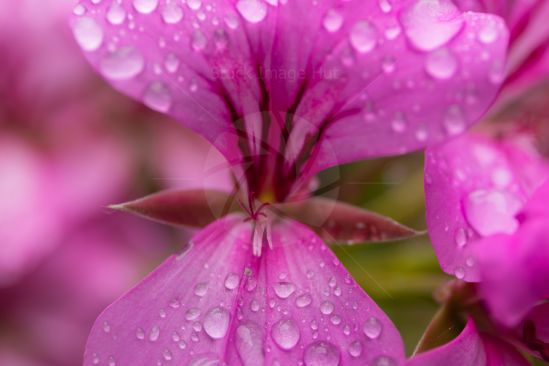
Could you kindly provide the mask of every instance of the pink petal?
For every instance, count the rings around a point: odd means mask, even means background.
[[[492,316],[507,326],[514,326],[539,302],[549,298],[549,265],[549,217],[544,219],[532,219],[522,224],[519,230],[513,235],[496,235],[478,242],[475,249],[475,255],[482,280],[479,284],[480,293],[490,309]]]
[[[161,4],[156,0],[144,1],[99,2],[84,0],[76,7],[73,29],[77,40],[91,62],[115,87],[163,113],[167,113],[201,134],[222,152],[232,164],[241,162],[242,156],[255,158],[265,150],[274,157],[283,147],[288,170],[314,172],[335,164],[373,156],[401,153],[419,148],[462,131],[481,116],[492,100],[500,82],[507,40],[507,32],[499,17],[473,13],[462,14],[447,0],[428,2],[420,0],[399,3],[352,1],[341,2],[333,0],[313,3],[298,1],[263,2],[258,0],[211,1],[192,1],[183,6],[176,2]],[[478,42],[478,34],[485,27],[491,27],[497,35],[489,42]],[[311,166],[301,167],[301,157],[316,156]],[[268,119],[262,112],[269,109]]]
[[[317,236],[301,225],[293,222],[280,222],[274,226],[272,235],[273,249],[264,248],[261,258],[252,256],[251,237],[253,224],[244,221],[238,216],[229,216],[212,224],[196,235],[186,253],[169,259],[149,277],[112,305],[98,318],[88,341],[84,365],[94,365],[94,360],[105,366],[110,360],[119,365],[157,364],[157,362],[190,365],[286,365],[301,360],[307,365],[359,365],[372,362],[401,362],[404,356],[402,342],[392,323],[352,279],[336,258]]]
[[[515,217],[531,194],[541,183],[549,173],[548,165],[537,154],[530,151],[531,147],[520,140],[514,141],[496,142],[477,135],[470,134],[456,139],[444,145],[428,149],[425,164],[426,199],[427,221],[430,236],[440,263],[445,271],[468,281],[477,281],[479,278],[473,252],[477,239],[499,233],[512,233],[519,227],[519,222]]]

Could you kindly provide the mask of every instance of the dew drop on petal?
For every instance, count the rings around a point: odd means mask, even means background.
[[[245,366],[264,365],[264,353],[262,328],[254,323],[248,322],[238,326],[236,330],[236,336],[235,345],[238,353],[244,365]]]
[[[296,323],[291,319],[282,319],[273,325],[271,331],[271,335],[276,344],[282,349],[287,350],[294,348],[297,344],[300,338],[300,332],[298,327]]]
[[[338,348],[334,345],[328,342],[324,341],[317,341],[310,344],[305,348],[304,353],[304,362],[306,366],[338,366],[340,363],[340,352]]]
[[[302,308],[309,306],[312,302],[312,300],[311,296],[307,294],[304,294],[297,297],[295,303],[297,307]]]
[[[459,247],[463,247],[467,244],[468,238],[467,239],[467,234],[464,228],[458,228],[455,232],[454,236],[454,240],[457,246]]]
[[[361,342],[357,340],[351,343],[348,350],[350,355],[353,357],[360,357],[362,354],[362,346]]]
[[[363,326],[363,331],[366,336],[370,339],[377,339],[380,335],[382,331],[382,326],[379,320],[375,317],[369,317],[365,322]]]
[[[168,2],[165,6],[162,11],[162,18],[166,24],[175,24],[181,21],[183,17],[183,12],[181,8],[177,3],[173,2]]]
[[[244,19],[251,23],[258,23],[265,19],[267,15],[267,4],[261,0],[237,0],[236,7],[238,11]]]
[[[282,299],[286,299],[294,293],[296,288],[294,284],[287,282],[278,282],[278,283],[274,285],[274,291],[277,296]]]
[[[153,326],[150,331],[149,334],[149,339],[151,342],[155,342],[159,339],[160,333],[160,328],[157,326]]]
[[[185,314],[185,319],[189,321],[195,320],[199,317],[201,313],[200,309],[196,308],[191,308],[187,310]]]
[[[400,17],[400,21],[407,37],[415,48],[425,51],[431,51],[447,43],[460,31],[463,26],[463,20],[460,12],[451,0],[415,0],[412,4],[403,10]]]
[[[434,51],[430,52],[426,59],[425,65],[425,69],[428,74],[432,77],[436,79],[448,79],[454,76],[457,70],[458,66],[458,62],[456,58],[452,54],[452,53],[445,48],[441,48]]]
[[[102,44],[104,35],[102,27],[91,17],[83,17],[76,19],[73,25],[73,32],[76,39],[80,46],[86,51],[93,51],[99,48]]]
[[[457,266],[454,272],[456,278],[459,279],[463,279],[465,276],[465,271],[463,267],[459,266],[458,268]]]
[[[207,293],[208,287],[207,283],[198,283],[194,288],[194,293],[196,296],[203,297]]]
[[[159,81],[155,81],[150,84],[146,90],[143,98],[143,102],[149,107],[159,112],[165,113],[168,112],[172,104],[172,96],[170,91],[167,86],[163,83]]]
[[[158,0],[133,0],[133,5],[136,10],[140,13],[145,14],[149,14],[151,13],[157,8],[158,4]]]
[[[337,11],[332,9],[327,12],[323,20],[323,25],[325,29],[329,32],[337,32],[341,27],[343,23],[343,16]]]
[[[202,1],[200,0],[187,0],[187,4],[190,9],[195,10],[199,10],[202,5]]]
[[[392,358],[388,356],[379,356],[373,360],[372,365],[373,366],[396,366],[397,364],[397,362]]]
[[[240,280],[238,275],[234,273],[230,273],[226,276],[224,284],[226,289],[231,290],[233,290],[237,288],[239,284]]]
[[[229,311],[221,307],[217,307],[212,309],[205,315],[203,323],[204,331],[213,339],[220,339],[224,337],[227,333],[229,327],[230,317]]]
[[[355,50],[361,53],[366,53],[371,51],[376,47],[378,34],[377,30],[373,24],[367,21],[360,21],[355,24],[351,30],[350,37],[351,44]]]
[[[114,1],[109,8],[106,14],[107,19],[111,24],[116,25],[122,24],[125,20],[126,16],[126,12],[124,9],[118,2]]]
[[[490,44],[497,40],[498,36],[499,36],[499,32],[495,22],[491,21],[489,21],[481,27],[478,33],[478,39],[481,43]]]
[[[320,308],[321,313],[325,315],[330,315],[334,310],[334,305],[329,301],[325,301],[321,303]]]
[[[145,338],[145,332],[143,328],[137,328],[136,333],[136,338],[140,340],[146,339]]]
[[[466,126],[465,120],[462,109],[457,105],[451,105],[447,110],[445,114],[443,122],[446,132],[450,135],[456,135],[461,133],[465,130]]]
[[[126,47],[123,47],[103,57],[100,61],[99,67],[102,74],[107,78],[117,80],[124,80],[132,78],[136,76],[144,70],[145,61],[141,53],[135,48],[131,46]]]
[[[465,213],[467,219],[470,225],[481,235],[486,236],[502,233],[511,234],[518,228],[519,224],[515,216],[522,206],[521,202],[517,197],[506,191],[502,191],[494,189],[482,190],[472,191],[467,197],[464,203]]]

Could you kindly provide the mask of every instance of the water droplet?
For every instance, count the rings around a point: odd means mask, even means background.
[[[461,133],[465,130],[466,126],[465,121],[462,110],[458,105],[451,105],[447,110],[443,122],[446,132],[450,135],[456,135]]]
[[[170,24],[175,24],[179,22],[180,22],[183,17],[183,12],[181,8],[177,3],[173,2],[168,2],[163,9],[162,13],[162,17],[165,23]]]
[[[221,365],[221,363],[219,359],[216,355],[201,355],[191,361],[187,366],[217,366]]]
[[[265,19],[267,15],[267,4],[260,0],[237,0],[236,7],[238,11],[244,19],[251,23],[258,23]]]
[[[337,315],[333,315],[330,319],[330,320],[332,324],[337,326],[337,325],[341,324],[342,319],[341,318],[341,317]]]
[[[86,9],[82,4],[78,4],[74,6],[73,10],[73,14],[78,15],[76,16],[81,16],[85,14],[86,13]]]
[[[99,48],[103,41],[103,30],[101,26],[92,18],[88,17],[81,17],[76,20],[73,25],[73,32],[76,39],[80,46],[86,51],[93,51]]]
[[[468,195],[464,203],[465,213],[467,219],[470,225],[481,235],[486,236],[502,233],[511,234],[518,228],[519,224],[515,216],[522,207],[522,203],[517,197],[506,191],[502,191],[494,189],[484,190],[480,189],[473,192]]]
[[[168,112],[172,104],[172,98],[171,93],[167,86],[163,83],[159,81],[155,81],[150,84],[148,88],[147,88],[143,97],[143,102],[149,107],[159,112],[165,113]],[[195,289],[195,295],[196,293],[196,287]]]
[[[174,300],[170,301],[169,305],[171,308],[176,309],[180,307],[181,305],[181,303],[176,299],[172,299]]]
[[[324,341],[316,341],[307,346],[304,352],[304,361],[306,366],[338,366],[340,363],[340,352],[338,348],[334,345],[328,342]]]
[[[191,40],[191,44],[192,48],[196,51],[201,51],[205,49],[207,44],[207,39],[203,33],[199,30],[196,30],[192,35]]]
[[[455,233],[454,236],[454,240],[457,246],[460,247],[464,247],[467,243],[467,234],[464,228],[458,228]]]
[[[217,307],[212,309],[205,315],[203,324],[205,332],[213,339],[219,339],[223,338],[226,334],[228,330],[230,320],[230,316],[229,311],[221,307]]]
[[[97,354],[95,352],[92,356],[92,362],[94,365],[98,365],[100,362],[100,360]]]
[[[377,318],[372,316],[366,320],[363,326],[363,331],[366,336],[370,339],[377,339],[380,335],[382,330],[382,326],[380,322]]]
[[[284,299],[285,299],[292,295],[295,291],[295,285],[291,283],[287,282],[279,282],[273,286],[274,288],[275,293],[279,298]]]
[[[245,366],[264,365],[264,355],[263,338],[264,338],[261,327],[254,323],[249,322],[241,325],[236,329],[236,339],[235,343],[237,351],[244,365]]]
[[[228,290],[233,290],[237,288],[239,284],[240,280],[238,275],[234,273],[230,273],[226,276],[224,284],[225,286]]]
[[[116,366],[116,361],[114,357],[114,355],[113,357],[112,355],[108,357],[108,366]]]
[[[173,356],[170,350],[169,349],[165,349],[163,353],[163,356],[166,361],[168,361],[172,360]]]
[[[194,290],[194,294],[197,296],[202,297],[207,293],[208,287],[207,283],[199,283],[195,286]]]
[[[402,11],[400,18],[401,23],[406,35],[414,47],[420,50],[427,51],[433,50],[449,42],[461,29],[463,25],[463,20],[460,12],[456,6],[449,0],[416,0],[409,6]]]
[[[229,28],[234,30],[235,29],[238,27],[238,18],[233,14],[227,14],[224,19],[225,21],[225,23]]]
[[[202,5],[202,1],[200,0],[187,0],[187,5],[188,5],[190,9],[195,10],[199,10]]]
[[[357,340],[351,343],[348,350],[350,355],[353,357],[360,357],[362,354],[362,346],[361,342]]]
[[[325,315],[330,315],[334,310],[334,305],[329,301],[325,301],[321,303],[320,308],[321,313]]]
[[[394,132],[401,133],[405,131],[406,129],[406,121],[403,114],[398,112],[396,112],[391,122],[391,127]]]
[[[273,325],[271,332],[271,335],[276,344],[282,349],[286,350],[290,350],[296,346],[300,338],[300,332],[298,327],[296,323],[291,319],[282,319]]]
[[[111,331],[111,327],[109,323],[106,320],[103,324],[103,330],[105,333],[109,333]]]
[[[427,57],[425,65],[426,72],[432,77],[438,79],[448,79],[454,76],[458,67],[457,59],[453,56],[451,52],[445,48],[441,48],[431,52]]]
[[[99,65],[101,73],[108,79],[123,80],[133,78],[143,71],[145,63],[143,56],[135,47],[127,46],[108,54],[102,58]]]
[[[390,1],[388,0],[379,0],[378,3],[380,8],[384,13],[388,13],[392,10],[392,6]]]
[[[153,12],[156,8],[158,5],[158,0],[133,0],[133,5],[135,9],[139,12],[143,14],[149,14]]]
[[[191,308],[186,311],[185,316],[186,320],[190,321],[195,320],[199,317],[201,313],[200,309],[196,308]]]
[[[325,29],[329,32],[337,32],[341,27],[343,23],[343,16],[337,11],[332,9],[327,12],[323,20],[323,25]]]
[[[146,339],[145,338],[145,332],[143,328],[137,328],[136,333],[136,338],[140,340]]]
[[[499,34],[497,26],[495,22],[491,20],[486,22],[480,29],[478,33],[478,39],[481,43],[490,44],[492,43],[498,38]]]
[[[466,265],[469,267],[473,267],[475,262],[474,258],[470,256],[466,259]]]
[[[395,366],[397,365],[396,361],[392,358],[388,356],[379,356],[373,360],[372,365],[373,366]]]
[[[384,73],[389,74],[394,72],[395,71],[396,63],[395,58],[391,56],[385,56],[382,61],[381,66]]]
[[[149,339],[151,342],[155,342],[159,339],[160,333],[160,328],[157,326],[153,326],[150,331],[149,335]]]
[[[113,2],[109,8],[106,14],[106,17],[110,24],[117,25],[122,24],[125,20],[126,16],[126,12],[122,6],[117,2]]]
[[[312,300],[311,296],[307,294],[304,294],[297,297],[295,303],[297,307],[302,308],[309,306],[312,302]]]
[[[457,279],[463,279],[465,276],[465,271],[463,267],[459,266],[460,267],[456,267],[454,273]]]
[[[361,53],[366,53],[372,51],[375,47],[377,43],[377,38],[378,34],[377,30],[373,24],[367,21],[360,21],[355,24],[351,30],[350,37],[351,44],[354,48],[356,50]]]

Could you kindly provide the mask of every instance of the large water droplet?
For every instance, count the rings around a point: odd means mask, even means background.
[[[194,294],[197,296],[202,297],[207,293],[208,286],[207,283],[199,283],[195,286],[194,290]]]
[[[230,316],[229,311],[221,307],[217,307],[212,309],[205,315],[203,323],[204,330],[211,338],[215,339],[219,339],[223,338],[226,334],[228,330],[230,320]]]
[[[229,273],[225,279],[224,286],[229,290],[233,290],[237,288],[239,284],[240,280],[238,275],[234,273]]]
[[[88,17],[81,17],[76,20],[73,25],[73,32],[76,39],[80,46],[86,51],[93,51],[99,48],[103,41],[103,30],[101,26],[92,18]]]
[[[297,297],[295,302],[297,307],[302,308],[309,306],[312,302],[312,300],[311,296],[307,294],[304,294]]]
[[[276,344],[282,349],[289,350],[295,347],[298,342],[300,338],[300,332],[298,327],[296,323],[291,319],[282,319],[273,325],[271,332],[271,335]]]
[[[101,72],[106,78],[118,80],[123,80],[133,78],[143,71],[145,62],[143,57],[139,50],[131,46],[123,47],[103,57],[100,61],[99,67]]]
[[[351,44],[358,52],[362,53],[366,53],[371,51],[376,47],[378,34],[377,30],[373,24],[367,21],[360,21],[355,24],[351,30],[350,37]]]
[[[159,112],[165,113],[168,112],[172,104],[172,98],[171,93],[167,86],[163,83],[159,81],[155,81],[150,84],[148,88],[147,88],[143,97],[143,102],[149,107]]]
[[[273,286],[274,288],[275,293],[279,298],[284,299],[288,298],[290,296],[294,293],[296,288],[294,284],[287,282],[279,282]]]
[[[323,301],[320,306],[320,310],[322,314],[326,315],[330,315],[334,310],[334,304],[329,301]]]
[[[458,66],[458,61],[447,48],[442,48],[431,52],[426,59],[425,68],[428,74],[434,78],[439,79],[448,79],[454,76],[457,70]]]
[[[362,346],[361,342],[357,340],[351,343],[348,350],[350,355],[353,357],[358,357],[362,355]]]
[[[153,12],[156,8],[158,5],[158,0],[133,0],[133,4],[135,9],[139,12],[143,14],[149,14]]]
[[[410,41],[417,49],[425,51],[433,50],[449,42],[461,29],[463,25],[463,20],[460,12],[454,4],[449,0],[416,0],[413,4],[402,11],[400,18],[401,23],[406,35]]]
[[[267,14],[267,4],[260,0],[237,0],[236,7],[238,11],[244,19],[251,23],[256,23],[260,22],[266,18]]]
[[[380,322],[377,318],[372,316],[366,320],[363,326],[363,331],[366,336],[370,339],[377,339],[380,335],[382,330],[382,326]]]
[[[338,366],[340,363],[340,352],[338,348],[334,345],[328,342],[324,341],[318,341],[314,342],[307,346],[304,352],[304,361],[306,366]]]
[[[187,3],[190,9],[195,10],[199,10],[202,5],[202,1],[200,0],[188,0]]]
[[[106,15],[107,19],[110,23],[114,25],[118,25],[123,23],[126,17],[126,12],[122,6],[116,1],[111,4],[111,5],[108,10]]]
[[[341,27],[343,23],[343,16],[337,11],[332,9],[327,12],[323,20],[323,25],[325,29],[329,32],[337,32]]]
[[[469,194],[464,202],[466,218],[471,226],[481,235],[486,236],[502,233],[511,234],[518,228],[519,223],[515,216],[522,207],[522,203],[517,197],[506,191],[502,191],[493,189],[487,190],[477,190]]]
[[[183,17],[183,12],[181,8],[177,3],[173,2],[168,2],[163,9],[162,13],[162,17],[165,23],[170,24],[175,24],[179,22]]]
[[[264,353],[263,340],[264,336],[262,332],[262,328],[258,325],[250,321],[239,326],[236,330],[236,339],[235,343],[237,351],[244,365],[245,366],[249,366],[264,365]]]

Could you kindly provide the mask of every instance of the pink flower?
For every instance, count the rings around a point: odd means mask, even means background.
[[[110,2],[86,0],[76,6],[72,26],[75,37],[93,66],[117,89],[178,120],[203,136],[222,153],[232,167],[235,194],[193,191],[162,193],[120,207],[149,217],[173,223],[198,225],[212,222],[195,236],[182,254],[169,258],[162,266],[101,314],[92,330],[86,350],[84,364],[131,365],[172,363],[194,365],[285,365],[302,361],[305,365],[401,364],[404,359],[401,338],[389,319],[358,286],[313,230],[291,218],[316,222],[320,228],[341,238],[359,232],[361,239],[408,235],[412,232],[378,216],[322,199],[299,201],[310,195],[311,178],[320,170],[357,159],[405,153],[460,133],[481,116],[497,91],[503,69],[507,39],[506,28],[497,16],[461,12],[448,0],[418,0],[399,3],[368,1],[338,1],[188,0],[185,5],[172,1],[142,0]],[[479,40],[481,32],[489,24],[496,34],[492,43]],[[233,209],[229,201],[243,198],[243,210]]]

